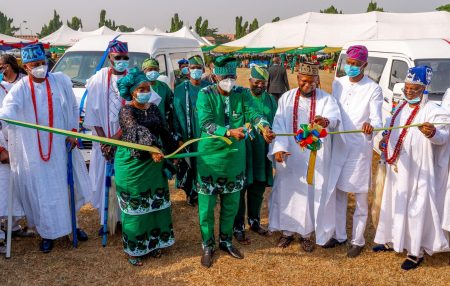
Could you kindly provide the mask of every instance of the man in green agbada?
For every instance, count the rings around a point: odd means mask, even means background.
[[[165,122],[168,126],[169,131],[174,132],[173,111],[173,93],[169,86],[165,83],[157,79],[160,75],[159,70],[159,62],[154,58],[148,58],[144,60],[142,66],[142,70],[146,75],[151,84],[151,88],[154,92],[150,98],[150,102],[157,105],[162,115]]]
[[[268,145],[261,134],[257,132],[253,132],[253,140],[245,140],[246,148],[246,186],[241,192],[239,210],[234,222],[234,235],[237,241],[243,244],[249,244],[250,242],[245,235],[245,214],[247,209],[248,224],[251,230],[261,235],[267,235],[268,231],[260,226],[260,213],[266,186],[271,186],[273,182],[272,163],[267,159]],[[266,91],[269,73],[265,68],[255,65],[251,69],[251,75],[249,81],[250,88],[245,90],[249,95],[257,112],[265,117],[272,126],[277,108],[277,103],[274,97]]]
[[[204,70],[204,63],[201,56],[196,55],[188,59],[189,63],[189,69],[190,79],[180,84],[175,88],[174,97],[175,124],[177,134],[183,143],[191,139],[200,137],[201,130],[198,123],[197,102],[198,94],[201,89],[212,84],[208,81],[201,80]],[[177,188],[182,189],[186,192],[187,200],[188,204],[192,206],[196,206],[198,197],[195,188],[197,179],[196,162],[196,158],[189,158],[179,163],[177,177]],[[194,144],[188,147],[188,152],[197,152],[197,145]]]
[[[250,95],[244,88],[235,86],[236,76],[236,58],[223,56],[215,59],[214,78],[217,83],[201,90],[198,95],[197,106],[199,123],[201,130],[201,137],[207,137],[213,135],[231,138],[233,147],[238,151],[234,153],[200,156],[197,160],[198,181],[197,185],[199,209],[199,220],[203,243],[203,254],[201,260],[201,264],[206,267],[211,267],[215,248],[214,225],[214,211],[218,196],[220,196],[220,239],[219,248],[235,258],[242,259],[243,257],[239,250],[232,245],[233,223],[239,207],[240,193],[244,186],[245,178],[245,167],[246,151],[244,139],[248,137],[248,129],[243,128],[247,122],[254,126],[259,126],[264,130],[263,135],[265,140],[269,142],[273,139],[274,135],[270,129],[269,124],[264,117],[256,112]],[[219,140],[201,140],[198,146],[198,152],[207,152],[219,150],[226,148],[227,144]]]

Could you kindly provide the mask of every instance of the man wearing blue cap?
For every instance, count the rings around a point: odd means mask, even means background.
[[[449,137],[448,126],[432,124],[450,121],[445,109],[428,100],[427,86],[431,83],[432,69],[426,66],[417,66],[409,69],[405,82],[403,102],[396,109],[392,117],[387,119],[388,128],[416,124],[422,124],[417,128],[409,128],[397,129],[385,132],[380,147],[386,158],[387,167],[379,220],[375,240],[378,245],[372,249],[376,252],[385,251],[395,251],[400,253],[407,249],[407,258],[400,267],[405,270],[410,270],[418,267],[424,259],[425,251],[430,255],[448,249],[449,245],[444,233],[437,205],[436,194],[436,167],[435,158],[440,146],[446,143]]]
[[[94,135],[116,139],[121,139],[121,132],[119,126],[119,119],[118,115],[121,107],[126,103],[120,96],[117,86],[117,81],[121,78],[126,75],[129,63],[128,46],[126,42],[115,40],[109,42],[108,51],[109,53],[108,58],[110,66],[101,69],[87,81],[86,88],[88,93],[86,101],[86,107],[84,125],[86,128],[91,129]],[[105,184],[106,168],[106,160],[113,160],[115,149],[111,146],[93,142],[89,173],[93,187],[92,205],[99,210],[100,218],[100,224],[104,223]],[[119,212],[118,207],[117,210],[111,210]]]
[[[73,149],[76,145],[76,139],[60,135],[10,125],[8,132],[9,139],[13,142],[9,151],[12,171],[11,178],[12,184],[17,191],[23,206],[29,226],[34,227],[42,238],[40,250],[45,253],[50,252],[53,247],[53,240],[71,233],[71,220],[67,182],[67,144]],[[15,84],[5,98],[0,113],[0,118],[9,119],[67,130],[78,131],[78,109],[70,78],[61,73],[48,73],[44,48],[42,44],[34,44],[21,49],[22,61],[28,75]],[[80,181],[75,174],[75,187],[82,197],[86,197],[85,191],[90,191],[90,184],[84,185],[83,181],[89,182],[85,165],[79,162],[81,155],[75,147],[74,152],[74,172],[81,176]],[[86,240],[87,236],[84,232],[77,230],[80,240]],[[77,203],[77,209],[82,206]],[[84,171],[86,176],[82,176]]]
[[[181,83],[185,81],[189,80],[189,61],[183,58],[184,59],[182,59],[178,61],[179,69],[179,73],[176,77],[175,84],[174,86],[176,87],[177,86]]]

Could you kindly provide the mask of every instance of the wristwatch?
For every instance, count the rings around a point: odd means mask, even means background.
[[[226,137],[230,137],[231,136],[231,132],[228,130],[227,129],[226,136]]]

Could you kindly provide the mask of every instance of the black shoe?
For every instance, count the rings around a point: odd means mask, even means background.
[[[360,255],[364,247],[364,246],[351,245],[347,253],[347,257],[351,258],[355,258]]]
[[[304,251],[309,253],[314,251],[315,245],[314,241],[310,238],[306,238],[300,237],[300,242],[301,246]]]
[[[78,241],[83,241],[81,242],[88,241],[88,234],[87,236],[86,232],[79,228],[77,228],[76,232]]]
[[[277,246],[281,248],[285,248],[289,246],[292,242],[294,240],[294,236],[288,236],[282,235],[279,240]]]
[[[269,233],[269,231],[261,227],[261,226],[259,222],[260,221],[254,220],[252,224],[250,226],[250,230],[257,233],[258,234],[262,236],[267,236]]]
[[[209,268],[212,266],[213,262],[214,248],[211,246],[206,246],[208,247],[204,247],[203,252],[201,259],[201,265],[207,268]]]
[[[378,245],[377,245],[372,248],[373,252],[387,252],[394,251],[393,247],[392,249],[388,244],[380,244]]]
[[[251,243],[250,240],[251,239],[246,238],[245,233],[245,231],[234,231],[233,235],[238,242],[239,243],[243,245],[249,245]]]
[[[198,204],[198,196],[197,194],[193,192],[194,193],[189,196],[187,196],[187,202],[189,206],[194,207]]]
[[[423,257],[419,258],[418,258],[414,256],[408,255],[406,260],[402,263],[401,268],[406,271],[414,269],[420,266],[424,259]]]
[[[321,247],[328,249],[329,248],[333,248],[337,246],[340,246],[346,244],[347,240],[343,241],[344,242],[339,242],[337,239],[333,238],[331,238],[326,244]]]
[[[219,247],[222,251],[229,253],[228,254],[234,258],[239,259],[243,259],[244,257],[242,253],[235,247],[232,245],[227,246],[225,243],[221,243],[220,242]]]
[[[44,253],[50,253],[53,248],[53,240],[47,239],[42,239],[42,240],[40,244],[40,251]]]
[[[23,229],[20,225],[20,228],[18,230],[12,231],[12,237],[19,237],[23,238],[28,237],[33,237],[35,236],[35,232],[31,230],[30,231],[27,227],[23,227]]]

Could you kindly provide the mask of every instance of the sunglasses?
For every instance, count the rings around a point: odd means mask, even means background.
[[[119,60],[124,60],[128,61],[129,60],[129,56],[125,55],[116,55],[115,57],[114,55],[114,60],[118,61]]]
[[[219,76],[223,79],[235,79],[238,77],[235,75],[225,75],[223,76]]]

